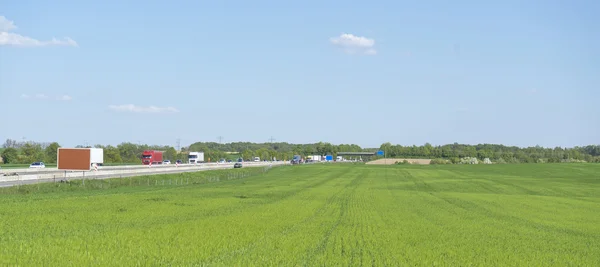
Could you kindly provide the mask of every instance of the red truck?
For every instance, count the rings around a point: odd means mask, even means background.
[[[151,161],[152,165],[156,164],[162,164],[163,162],[163,151],[149,150],[145,150],[142,154],[142,164],[145,165],[149,165]]]

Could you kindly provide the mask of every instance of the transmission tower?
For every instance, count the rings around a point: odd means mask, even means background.
[[[272,142],[273,144],[273,142],[275,139],[271,136],[269,140],[271,144]]]
[[[178,151],[180,151],[181,147],[180,143],[181,145],[181,140],[179,137],[176,141],[177,152]]]
[[[218,138],[219,142],[219,144],[221,144],[223,139],[223,137],[221,136],[216,137]]]

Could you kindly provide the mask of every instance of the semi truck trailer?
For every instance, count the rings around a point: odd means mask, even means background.
[[[163,151],[151,150],[144,150],[141,157],[143,166],[144,165],[157,164],[162,164],[163,162]]]
[[[204,162],[204,152],[189,152],[188,157],[188,163],[191,164],[201,163]]]
[[[103,163],[103,149],[99,148],[58,148],[57,153],[57,168],[60,170],[90,170],[94,168],[94,166],[101,166]]]
[[[320,155],[311,155],[310,157],[309,155],[309,159],[313,161],[322,161],[322,156]]]

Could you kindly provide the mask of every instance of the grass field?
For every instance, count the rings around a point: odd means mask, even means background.
[[[436,265],[459,266],[600,266],[600,165],[580,164],[377,166],[358,164],[316,165],[279,167],[239,179],[212,179],[217,172],[185,174],[189,178],[204,176],[201,183],[185,183],[182,175],[149,176],[129,185],[113,181],[109,189],[91,190],[82,186],[48,185],[27,194],[6,194],[18,189],[0,195],[0,265],[51,265],[68,266],[110,265],[114,266],[151,265],[289,266],[294,265],[393,266]],[[177,186],[157,186],[159,180],[180,180]],[[247,170],[229,170],[228,178],[234,173]]]

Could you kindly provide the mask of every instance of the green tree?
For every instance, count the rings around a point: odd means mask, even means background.
[[[253,155],[254,157],[254,152],[250,150],[244,150],[241,154],[241,155],[244,160],[244,161],[248,161],[252,160]]]
[[[38,161],[42,161],[44,158],[43,149],[42,151],[41,145],[37,144],[26,143],[22,148],[23,160],[28,163]]]
[[[177,152],[174,147],[168,147],[165,151],[163,157],[163,159],[167,160],[174,161],[176,160]]]
[[[116,147],[110,145],[103,148],[104,156],[104,162],[107,163],[123,163],[119,149]]]
[[[46,148],[44,152],[45,156],[45,161],[48,163],[56,163],[57,161],[57,153],[58,149],[60,146],[57,142],[53,142],[47,147]]]
[[[135,144],[131,143],[122,143],[117,146],[123,163],[140,163],[141,161],[141,153],[143,152],[144,148],[143,146],[139,146]]]
[[[16,163],[18,159],[18,150],[12,147],[9,147],[5,149],[4,150],[0,156],[2,157],[4,164]]]

